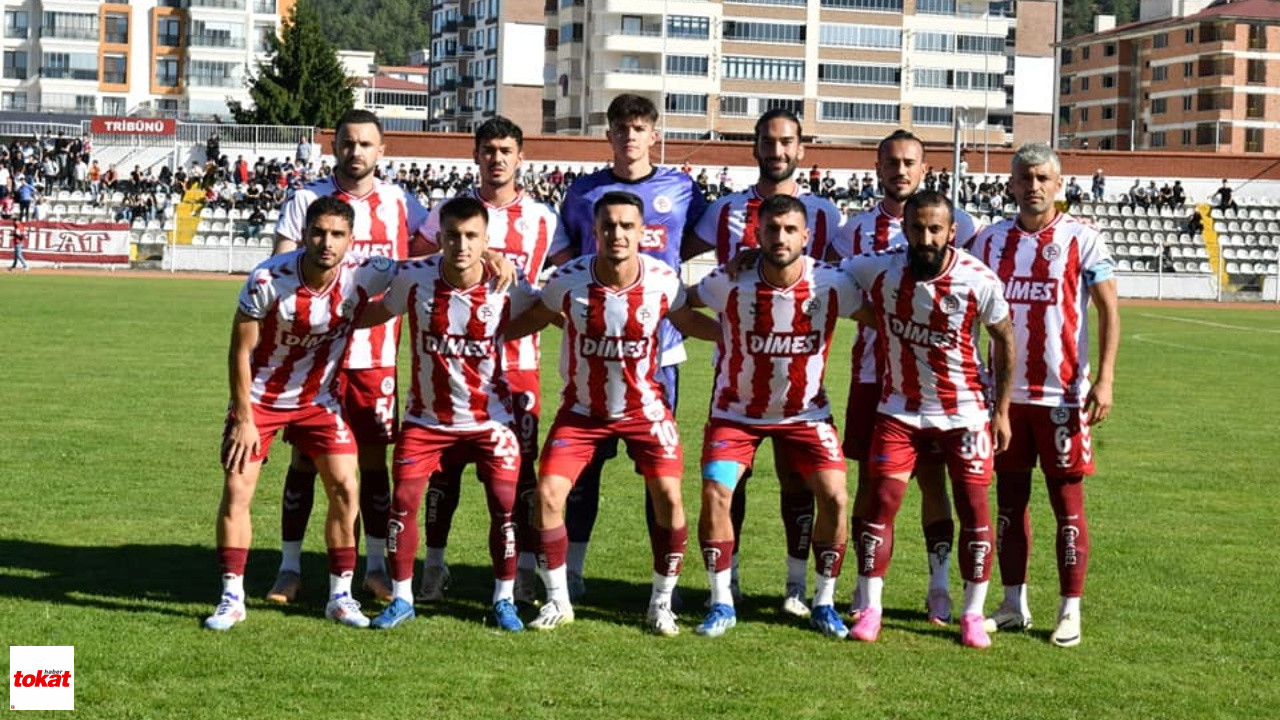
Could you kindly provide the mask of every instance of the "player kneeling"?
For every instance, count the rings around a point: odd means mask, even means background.
[[[474,462],[486,492],[490,517],[489,548],[494,570],[493,617],[499,629],[516,632],[524,629],[512,600],[516,566],[515,531],[512,515],[520,463],[519,443],[513,430],[512,397],[502,369],[503,345],[499,336],[508,319],[531,305],[537,294],[523,281],[504,291],[481,258],[487,246],[487,209],[476,198],[462,197],[447,202],[441,213],[441,229],[436,240],[442,254],[404,264],[384,299],[361,317],[360,324],[377,325],[396,315],[408,312],[414,372],[400,438],[394,453],[393,490],[388,536],[393,600],[372,623],[376,629],[389,629],[415,617],[412,588],[414,556],[419,543],[416,518],[429,479],[446,455],[451,462]]]

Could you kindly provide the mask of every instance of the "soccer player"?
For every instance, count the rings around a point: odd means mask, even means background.
[[[917,136],[905,130],[897,130],[882,140],[878,146],[876,172],[885,197],[871,209],[856,215],[842,226],[833,243],[834,255],[845,258],[906,245],[907,240],[901,228],[905,202],[917,192],[928,167],[924,161],[924,146]],[[929,580],[925,603],[928,618],[933,624],[944,625],[951,621],[952,600],[949,591],[949,568],[955,528],[946,487],[945,466],[937,452],[922,453],[914,473],[921,490],[921,522],[928,558]],[[844,450],[846,457],[858,463],[858,482],[853,504],[852,532],[857,536],[869,499],[868,452],[878,404],[882,393],[881,368],[876,356],[877,329],[868,325],[861,325],[853,348],[853,378],[846,407]],[[965,241],[974,235],[978,226],[975,220],[961,209],[954,209],[957,240]],[[851,610],[856,619],[864,601],[856,592]]]
[[[834,607],[834,591],[846,550],[846,471],[823,380],[836,318],[850,315],[860,301],[860,291],[847,273],[803,254],[811,243],[805,202],[790,194],[776,194],[760,202],[754,211],[761,259],[758,272],[741,272],[733,281],[722,268],[711,272],[690,294],[690,304],[704,303],[718,313],[722,330],[710,415],[704,434],[702,461],[702,501],[698,533],[711,588],[711,610],[696,632],[715,638],[736,625],[735,599],[731,590],[731,557],[741,530],[730,519],[735,490],[762,440],[770,437],[782,464],[816,495],[818,510],[812,532],[818,581],[809,623],[827,636],[844,638],[848,630]]]
[[[925,191],[907,198],[903,222],[908,244],[846,260],[842,265],[866,293],[858,320],[878,327],[884,363],[883,388],[869,449],[866,512],[859,535],[859,592],[865,605],[850,634],[860,641],[875,642],[881,629],[883,581],[891,559],[894,521],[921,451],[936,445],[945,459],[951,477],[960,527],[960,564],[965,583],[960,637],[965,646],[983,648],[990,645],[982,613],[988,582],[992,534],[987,494],[992,472],[992,454],[1004,451],[1009,439],[1009,387],[1013,361],[1012,331],[1000,282],[989,268],[953,245],[955,230],[951,202],[935,191]],[[994,396],[989,406],[979,374],[978,325],[984,326],[993,343]]]
[[[517,181],[523,160],[523,133],[521,127],[500,115],[486,121],[475,130],[474,158],[479,168],[480,185],[464,195],[479,200],[488,211],[488,248],[505,256],[531,282],[542,274],[550,248],[559,239],[563,245],[563,229],[554,210],[519,189]],[[516,432],[520,439],[521,463],[515,520],[519,553],[516,588],[516,599],[532,604],[536,589],[535,564],[532,549],[534,537],[530,518],[536,486],[535,466],[541,409],[539,336],[535,334],[508,342],[502,356],[503,374],[511,390]],[[461,487],[461,463],[444,462],[441,470],[430,480],[424,524],[427,548],[418,600],[426,602],[441,600],[450,580],[444,554]],[[429,243],[440,229],[441,209],[432,209],[424,228]]]
[[[679,634],[670,601],[683,563],[687,532],[680,487],[684,464],[678,431],[659,378],[660,322],[668,318],[678,330],[712,342],[720,337],[717,322],[687,307],[684,287],[674,269],[639,251],[645,233],[644,200],[630,192],[608,192],[595,202],[597,254],[580,257],[560,267],[543,288],[541,300],[508,328],[508,337],[519,337],[561,317],[564,324],[561,370],[565,387],[561,407],[551,427],[541,456],[535,522],[538,529],[538,571],[548,597],[530,628],[548,631],[575,619],[567,583],[566,557],[568,540],[563,514],[569,491],[602,442],[623,439],[652,497],[654,521],[649,528],[653,557],[653,587],[646,620],[650,630],[662,636]]]
[[[475,197],[450,199],[439,214],[440,230],[435,239],[442,253],[405,264],[383,299],[361,317],[361,325],[378,325],[408,311],[414,372],[404,422],[394,455],[394,487],[388,536],[394,599],[373,622],[373,628],[390,629],[414,617],[412,582],[419,505],[432,473],[443,463],[474,463],[486,492],[490,516],[489,548],[494,570],[493,616],[498,627],[509,632],[523,629],[512,599],[516,556],[512,513],[520,464],[520,446],[513,429],[512,396],[502,369],[503,344],[499,335],[505,322],[535,302],[534,291],[525,282],[505,291],[495,289],[495,278],[487,270],[482,256],[488,244],[488,209]]]
[[[565,246],[553,245],[550,264],[562,267],[570,258],[595,252],[594,205],[606,192],[625,191],[642,198],[644,228],[639,251],[667,264],[679,275],[682,261],[712,249],[692,232],[707,203],[691,177],[673,168],[654,167],[649,156],[658,139],[658,111],[651,100],[635,94],[621,94],[610,103],[606,115],[609,127],[607,135],[613,154],[613,166],[577,179],[569,188],[560,209],[567,240]],[[606,460],[616,454],[616,441],[603,444],[598,454],[582,473],[569,500],[567,523],[569,528],[568,575],[571,596],[577,601],[585,592],[583,573],[587,548],[598,511],[601,468]],[[661,325],[660,379],[669,407],[675,410],[678,393],[678,366],[686,357],[681,336],[667,323]],[[653,523],[652,503],[646,495],[646,518]]]
[[[825,259],[843,216],[834,204],[817,194],[803,192],[794,175],[804,153],[802,126],[795,114],[783,107],[766,111],[757,121],[752,153],[759,169],[758,181],[746,190],[725,195],[714,201],[697,223],[696,232],[703,241],[715,247],[717,261],[721,264],[731,261],[741,250],[758,247],[759,219],[758,211],[765,199],[779,194],[796,197],[805,206],[808,238],[803,254],[819,260]],[[780,488],[780,509],[786,537],[786,578],[782,610],[799,618],[808,616],[806,566],[809,555],[814,508],[813,495],[800,476],[785,466],[786,455],[775,454]],[[745,517],[745,488],[752,471],[748,466],[742,479],[734,488],[734,500],[731,509],[735,541]],[[734,544],[731,576],[734,595],[738,597],[738,546]]]
[[[1090,428],[1110,415],[1120,326],[1114,263],[1098,230],[1058,210],[1053,202],[1062,185],[1058,155],[1045,144],[1027,144],[1014,154],[1010,184],[1019,207],[1018,218],[991,225],[974,239],[969,249],[990,265],[1005,284],[1019,356],[1014,372],[1011,415],[1012,437],[1011,449],[997,460],[998,554],[1005,599],[988,621],[988,629],[1015,630],[1031,627],[1026,582],[1030,551],[1030,519],[1028,509],[1032,472],[1038,458],[1057,523],[1057,555],[1061,600],[1052,642],[1065,648],[1079,644],[1081,635],[1080,606],[1090,549],[1082,480],[1095,472]],[[1088,308],[1091,299],[1097,306],[1099,352],[1097,377],[1090,383]]]
[[[310,204],[321,197],[334,196],[350,204],[355,210],[352,251],[399,260],[426,254],[421,246],[410,247],[411,233],[423,224],[427,211],[399,186],[376,179],[374,172],[384,152],[383,133],[377,116],[365,110],[351,110],[339,120],[332,145],[336,163],[333,174],[296,189],[283,206],[276,230],[276,254],[292,251],[301,239],[302,220]],[[391,588],[384,561],[390,488],[385,452],[396,431],[398,404],[395,363],[398,350],[399,317],[380,326],[356,331],[341,365],[338,394],[359,448],[360,506],[365,533],[366,561],[364,587],[379,599],[390,599]],[[284,483],[281,520],[282,557],[277,579],[266,599],[280,603],[292,602],[301,586],[301,545],[314,498],[315,467],[296,445]]]
[[[262,464],[277,430],[284,428],[296,444],[313,459],[329,498],[325,535],[330,567],[330,598],[324,614],[346,625],[365,628],[369,623],[350,591],[356,560],[357,447],[335,393],[338,365],[347,347],[355,317],[369,299],[385,291],[395,273],[395,264],[387,258],[347,255],[355,212],[338,198],[326,197],[313,202],[306,212],[301,249],[278,255],[263,262],[251,273],[241,293],[233,325],[229,359],[230,403],[221,453],[225,474],[216,535],[223,590],[217,610],[203,622],[208,629],[227,630],[245,619],[244,572],[251,540],[250,506]]]

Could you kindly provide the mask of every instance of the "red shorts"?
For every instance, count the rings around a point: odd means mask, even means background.
[[[526,460],[536,458],[538,449],[539,422],[541,409],[540,398],[540,372],[536,369],[531,370],[506,370],[505,374],[512,394],[512,406],[515,423],[514,429],[519,439],[522,456]]]
[[[321,455],[357,454],[357,447],[353,434],[340,411],[312,405],[301,409],[277,410],[254,404],[252,410],[260,441],[259,452],[250,458],[250,462],[260,461],[267,457],[276,432],[283,429],[288,436],[289,441],[312,458]],[[223,438],[225,442],[232,425],[232,419],[228,413]]]
[[[990,483],[993,467],[992,439],[988,422],[977,430],[963,428],[951,430],[928,428],[916,428],[889,416],[880,414],[874,428],[868,465],[871,476],[906,475],[912,472],[921,453],[936,447],[948,467],[952,481],[986,485]]]
[[[396,444],[393,459],[393,479],[398,484],[406,480],[429,478],[440,466],[442,457],[447,451],[450,462],[477,464],[477,474],[482,482],[510,483],[514,485],[518,478],[520,463],[519,443],[514,432],[506,426],[498,424],[480,430],[448,431],[424,427],[413,423],[406,423]]]
[[[1093,475],[1095,470],[1091,435],[1085,412],[1081,408],[1051,407],[1020,404],[1013,404],[1010,409],[1011,443],[1009,449],[996,458],[996,471],[1027,471],[1035,467],[1038,458],[1041,469],[1049,476],[1072,475]]]
[[[599,442],[612,438],[623,440],[639,474],[646,477],[683,477],[683,455],[675,422],[669,410],[664,410],[664,416],[661,420],[634,419],[609,421],[585,416],[566,409],[558,413],[550,429],[543,449],[538,476],[557,475],[569,478],[575,482],[582,469],[589,463]]]
[[[822,421],[760,425],[741,423],[713,417],[705,426],[702,457],[703,479],[721,481],[721,474],[717,472],[708,473],[708,466],[717,463],[734,463],[743,467],[751,467],[758,446],[766,438],[772,438],[775,456],[780,466],[807,476],[824,471],[847,472],[845,461],[840,449],[839,437],[829,418]]]
[[[398,422],[398,404],[396,367],[362,369],[343,369],[339,371],[337,396],[358,442],[362,444],[389,444],[394,440]]]
[[[877,411],[882,387],[878,384],[858,383],[851,383],[846,412],[843,452],[846,458],[860,462],[866,461],[869,456],[872,434],[877,416]]]

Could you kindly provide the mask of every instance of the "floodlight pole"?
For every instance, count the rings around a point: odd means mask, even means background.
[[[961,142],[963,123],[962,116],[963,108],[953,106],[953,181],[951,185],[951,199],[953,206],[959,206],[959,192],[961,180],[960,165]]]

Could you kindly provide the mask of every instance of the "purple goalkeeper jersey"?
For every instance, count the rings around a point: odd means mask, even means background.
[[[640,243],[640,251],[665,263],[680,273],[682,241],[687,230],[690,234],[707,205],[705,198],[689,175],[672,168],[655,167],[652,173],[639,180],[624,180],[617,177],[607,168],[579,178],[570,186],[562,203],[560,213],[565,235],[550,250],[550,256],[566,248],[573,255],[595,254],[596,250],[593,226],[593,210],[595,202],[607,192],[616,191],[630,192],[640,197],[644,205],[644,233]],[[664,320],[660,329],[662,357],[660,364],[664,367],[682,362],[685,358],[681,334]]]

